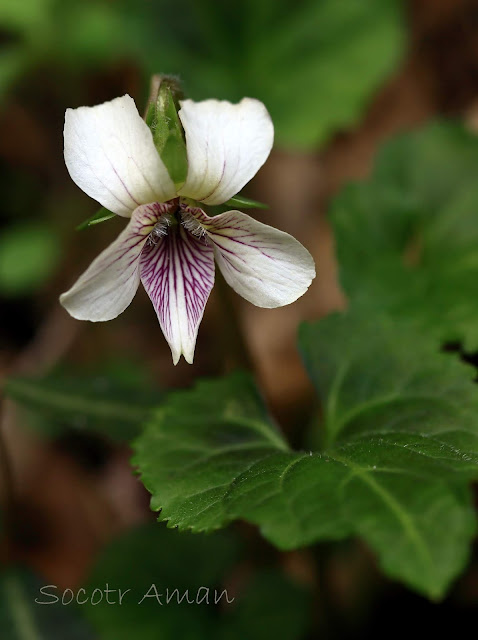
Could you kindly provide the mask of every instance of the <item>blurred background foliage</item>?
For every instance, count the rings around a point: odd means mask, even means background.
[[[430,128],[426,136],[395,141],[371,182],[386,182],[386,195],[373,191],[373,217],[364,214],[359,196],[370,188],[352,187],[336,200],[335,230],[342,239],[338,251],[345,285],[367,280],[366,303],[376,289],[375,276],[387,261],[374,252],[380,238],[401,250],[410,230],[403,220],[430,219],[449,180],[456,182],[457,166],[473,176],[478,124],[478,4],[477,0],[236,0],[226,3],[215,0],[1,0],[0,11],[0,376],[10,376],[9,395],[29,407],[28,411],[2,399],[2,423],[8,437],[17,489],[13,512],[13,559],[35,572],[5,573],[0,586],[0,623],[8,638],[46,637],[130,637],[137,611],[125,609],[119,619],[107,608],[63,612],[32,606],[38,583],[56,583],[60,588],[103,583],[114,567],[125,571],[117,580],[174,581],[187,586],[194,574],[231,589],[238,602],[230,611],[167,611],[160,624],[164,638],[180,623],[186,637],[257,637],[267,627],[270,637],[382,637],[385,623],[393,638],[409,632],[407,620],[413,618],[416,633],[454,631],[458,615],[465,625],[478,599],[478,564],[475,557],[447,600],[437,607],[379,575],[374,557],[361,542],[346,542],[308,551],[278,553],[247,524],[235,527],[244,546],[238,551],[236,538],[198,540],[156,527],[128,531],[150,520],[147,495],[131,473],[128,441],[138,428],[131,415],[147,416],[169,388],[187,386],[200,375],[222,374],[241,361],[220,295],[213,291],[199,336],[195,367],[173,366],[148,300],[141,293],[123,316],[106,327],[71,321],[56,300],[122,226],[118,219],[78,233],[75,227],[97,208],[70,180],[61,155],[64,109],[104,101],[129,92],[143,110],[152,73],[178,74],[189,97],[238,100],[247,94],[265,101],[276,128],[276,150],[245,194],[271,205],[259,218],[297,236],[318,259],[318,276],[307,296],[292,307],[265,313],[230,298],[252,354],[252,364],[271,411],[295,446],[310,427],[310,413],[316,401],[296,349],[295,335],[299,320],[317,318],[345,305],[337,279],[334,240],[326,215],[330,199],[348,180],[366,178],[385,139],[441,116],[453,116],[466,124],[466,136],[458,126]],[[157,638],[156,613],[149,608],[142,621],[145,637]],[[398,230],[394,195],[403,189],[407,193]],[[455,239],[473,224],[469,214],[453,231]],[[361,244],[361,233],[372,219],[373,237]],[[200,556],[216,558],[218,563],[206,568]],[[399,272],[400,285],[407,288],[407,275]],[[476,198],[462,205],[468,214]],[[448,289],[459,290],[459,276]],[[457,259],[449,250],[448,265]]]
[[[182,78],[187,95],[196,100],[214,97],[236,101],[247,95],[261,99],[269,108],[276,127],[278,143],[288,146],[309,149],[326,140],[336,128],[350,125],[359,116],[363,106],[384,75],[393,69],[403,49],[404,33],[401,27],[401,7],[398,0],[367,0],[363,2],[336,2],[332,0],[263,0],[257,3],[246,0],[222,3],[211,0],[148,1],[118,0],[76,0],[66,3],[55,0],[29,0],[19,8],[15,0],[4,0],[0,13],[0,20],[12,40],[6,44],[2,53],[1,90],[5,91],[23,74],[40,65],[51,65],[74,86],[78,76],[92,68],[107,68],[126,60],[133,60],[139,65],[145,87],[151,74],[166,69]]]

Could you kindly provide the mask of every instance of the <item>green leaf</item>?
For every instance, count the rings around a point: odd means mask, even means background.
[[[333,316],[316,325],[306,325],[301,332],[301,347],[326,409],[327,445],[322,452],[292,451],[272,423],[249,377],[237,373],[223,380],[200,382],[194,390],[172,394],[135,443],[135,461],[144,483],[152,495],[152,506],[170,526],[206,531],[221,527],[237,517],[258,524],[263,535],[281,549],[291,549],[322,540],[340,539],[354,534],[362,536],[376,552],[385,571],[431,597],[440,597],[466,561],[476,522],[466,485],[478,472],[477,392],[472,382],[473,369],[427,346],[411,329],[377,321],[371,328],[368,318]]]
[[[274,120],[277,145],[311,150],[324,143],[337,131],[354,126],[362,116],[377,89],[396,68],[406,46],[406,33],[403,25],[401,0],[356,0],[352,3],[333,0],[304,0],[299,3],[288,0],[263,1],[259,4],[244,0],[220,5],[210,0],[178,0],[172,5],[166,0],[140,3],[129,0],[66,3],[59,0],[32,0],[20,3],[13,0],[3,0],[0,15],[5,27],[21,32],[25,71],[54,62],[64,77],[69,78],[85,66],[93,69],[113,67],[126,58],[135,60],[145,79],[159,71],[180,74],[190,96],[197,100],[215,98],[237,101],[246,96],[258,98],[266,104]],[[167,165],[175,182],[182,176]]]
[[[16,570],[0,573],[0,626],[3,638],[10,640],[51,640],[55,638],[68,638],[68,640],[91,640],[95,637],[90,629],[78,614],[78,610],[74,604],[66,605],[60,603],[47,605],[35,603],[35,599],[52,602],[51,598],[41,595],[40,588],[46,584],[29,572]],[[61,591],[49,589],[49,592],[61,598]],[[67,593],[69,601],[71,595]]]
[[[152,524],[130,532],[113,542],[102,553],[85,588],[88,596],[96,589],[104,590],[106,584],[117,592],[109,594],[110,602],[119,603],[119,587],[124,593],[121,606],[108,604],[104,596],[102,603],[94,604],[89,601],[85,606],[85,614],[104,640],[129,640],[133,636],[143,640],[156,639],[160,628],[162,639],[209,640],[254,640],[264,637],[264,629],[268,629],[268,636],[292,640],[300,638],[305,628],[310,607],[310,593],[295,585],[276,569],[256,574],[250,582],[237,591],[237,586],[231,591],[231,572],[239,558],[240,546],[236,537],[223,532],[205,536],[183,534]],[[198,605],[197,600],[206,597],[207,589],[209,598]],[[213,603],[219,597],[218,606]]]
[[[391,0],[370,0],[354,3],[343,3],[332,0],[312,0],[300,6],[283,2],[280,11],[271,3],[271,26],[263,24],[262,37],[258,37],[250,76],[255,88],[253,95],[262,98],[270,110],[277,132],[277,143],[293,148],[309,149],[325,143],[335,131],[354,126],[360,119],[378,87],[396,67],[403,52],[406,38],[401,15],[402,3]],[[274,20],[275,15],[282,13],[282,21]]]
[[[226,202],[225,202],[223,206],[232,207],[246,208],[267,209],[269,208],[269,205],[263,203],[255,200],[249,199],[239,194],[238,194]]]
[[[116,214],[102,207],[94,214],[89,218],[81,223],[76,227],[76,230],[80,231],[100,223],[107,221],[116,216]]]
[[[351,313],[331,316],[316,324],[302,325],[300,333],[300,344],[307,368],[320,396],[324,414],[324,448],[331,458],[347,465],[349,472],[341,486],[348,516],[354,523],[354,529],[377,551],[383,569],[390,575],[405,580],[408,584],[432,597],[442,597],[450,580],[465,566],[470,541],[475,531],[476,518],[466,484],[478,476],[478,390],[473,382],[474,370],[449,354],[440,353],[415,330],[386,318],[363,316]]]
[[[55,233],[47,225],[26,223],[22,223],[14,226],[3,232],[0,241],[0,293],[9,296],[16,296],[28,294],[46,281],[57,265],[60,255],[60,245]]]
[[[170,525],[200,531],[217,529],[230,519],[223,500],[229,490],[229,484],[243,472],[244,468],[281,451],[286,458],[292,455],[282,436],[270,423],[266,410],[249,376],[238,373],[222,380],[199,382],[194,390],[187,392],[173,392],[169,401],[155,416],[143,437],[138,439],[134,445],[136,452],[134,463],[138,465],[144,485],[153,493],[152,506],[154,510],[162,509],[161,520],[170,520]],[[163,451],[157,459],[158,450]]]
[[[342,284],[353,305],[361,306],[374,316],[384,312],[413,321],[427,336],[438,344],[448,341],[462,341],[466,350],[478,350],[478,303],[476,292],[478,277],[478,188],[476,184],[476,172],[478,165],[478,139],[461,126],[451,123],[437,123],[418,132],[402,136],[385,146],[380,156],[373,176],[367,183],[351,185],[336,198],[332,206],[332,215]]]
[[[75,375],[55,374],[42,379],[36,378],[10,378],[5,381],[4,391],[12,398],[29,410],[32,424],[36,429],[50,437],[56,437],[67,429],[101,433],[116,440],[127,441],[139,433],[142,423],[150,417],[152,412],[162,401],[163,395],[147,387],[120,380],[110,375]]]
[[[300,3],[283,0],[257,3],[241,0],[234,11],[227,3],[221,6],[207,0],[197,3],[192,0],[180,0],[172,11],[167,2],[161,2],[160,6],[144,5],[140,11],[136,3],[130,17],[128,42],[150,73],[156,73],[159,59],[162,69],[181,75],[189,95],[196,100],[214,97],[236,101],[247,95],[263,100],[270,112],[276,129],[276,142],[280,146],[302,149],[313,149],[327,141],[338,130],[354,126],[362,116],[374,93],[397,66],[406,45],[406,35],[402,19],[403,4],[398,0],[363,0],[351,3],[334,0],[306,0]]]

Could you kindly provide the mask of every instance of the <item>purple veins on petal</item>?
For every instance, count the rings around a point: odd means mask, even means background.
[[[197,333],[207,300],[214,283],[214,258],[213,249],[204,240],[193,235],[181,225],[171,226],[169,233],[155,244],[149,244],[145,246],[141,255],[140,276],[143,284],[155,308],[161,328],[171,348],[174,364],[182,354],[188,362],[192,364]]]
[[[228,284],[245,299],[260,307],[273,308],[289,304],[304,294],[315,276],[315,266],[311,255],[298,241],[288,234],[257,221],[242,212],[232,210],[210,218],[200,208],[188,208],[185,214],[194,218],[206,231],[208,239],[213,248],[216,261]]]
[[[90,266],[70,289],[60,297],[61,303],[73,317],[83,320],[98,321],[106,321],[114,318],[124,311],[133,299],[140,281],[139,267],[141,251],[157,221],[174,209],[177,203],[153,203],[137,207],[126,227],[114,242],[97,257]]]

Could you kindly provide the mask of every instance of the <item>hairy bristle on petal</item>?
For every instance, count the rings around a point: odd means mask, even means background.
[[[202,238],[207,242],[207,234],[205,229],[197,219],[189,212],[189,208],[183,209],[181,212],[181,222],[187,231],[193,235],[197,237]]]
[[[161,328],[171,349],[174,365],[182,354],[190,365],[193,360],[197,334],[207,300],[214,283],[214,256],[212,247],[202,240],[192,235],[180,224],[171,228],[170,233],[155,244],[147,244],[142,252],[140,270],[141,280],[155,308]]]
[[[77,281],[70,290],[60,296],[60,302],[73,317],[80,320],[105,321],[115,318],[127,308],[134,296],[140,281],[139,268],[139,259],[144,245],[156,223],[162,214],[166,214],[172,209],[171,205],[154,203],[150,205],[143,205],[135,210],[127,226],[114,242],[96,258],[90,266]]]
[[[244,298],[259,307],[274,308],[292,303],[305,293],[315,276],[315,266],[312,256],[296,239],[286,233],[259,222],[247,215],[238,211],[229,211],[214,217],[209,217],[200,209],[190,209],[190,212],[205,229],[212,245],[217,263],[229,285]]]

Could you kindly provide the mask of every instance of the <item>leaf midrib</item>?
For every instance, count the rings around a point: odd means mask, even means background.
[[[417,550],[424,563],[429,566],[429,570],[433,573],[434,564],[426,543],[414,523],[413,519],[392,494],[371,477],[371,473],[378,471],[377,469],[372,471],[357,464],[348,458],[339,455],[335,453],[327,453],[329,457],[351,469],[353,473],[344,479],[343,486],[347,483],[354,477],[359,477],[376,494],[395,516],[400,523]]]
[[[429,572],[433,572],[434,563],[424,540],[410,515],[389,491],[382,486],[372,477],[372,473],[389,471],[385,468],[371,470],[357,464],[347,457],[334,452],[326,452],[326,456],[352,470],[352,474],[344,481],[348,481],[353,476],[359,477],[381,500],[385,506],[395,517],[403,529],[407,537],[416,549],[418,555],[422,560],[424,566],[428,567]],[[297,453],[297,457],[290,461],[277,478],[277,488],[274,494],[282,494],[286,500],[290,513],[300,528],[300,519],[297,518],[284,486],[284,479],[295,465],[310,457],[311,454],[296,452],[289,448],[288,451],[292,454]],[[228,484],[230,490],[235,481],[235,477],[231,482],[221,485],[222,488]],[[224,504],[229,491],[226,492],[219,502]],[[229,447],[230,453],[243,447]],[[393,471],[401,474],[401,469]],[[221,448],[221,453],[228,451]],[[314,456],[322,456],[317,452]],[[209,490],[218,487],[208,487]],[[259,464],[264,460],[258,460]],[[225,514],[228,512],[226,507]]]
[[[378,471],[388,472],[384,468],[371,470],[358,465],[348,458],[333,452],[326,452],[326,456],[352,470],[353,475],[357,476],[381,499],[384,504],[393,514],[401,525],[410,540],[415,547],[425,566],[428,566],[430,572],[433,573],[434,564],[426,543],[414,523],[413,519],[392,494],[370,476]],[[297,457],[289,462],[277,478],[278,487],[274,494],[281,493],[286,499],[291,515],[295,516],[290,500],[284,487],[284,479],[295,465],[310,457],[310,454],[295,452],[289,448],[290,453],[298,453]],[[298,526],[300,527],[300,519],[295,517]],[[224,502],[228,491],[220,501]],[[317,453],[313,456],[323,457]],[[352,477],[350,475],[345,482]],[[233,486],[234,481],[229,484]]]

